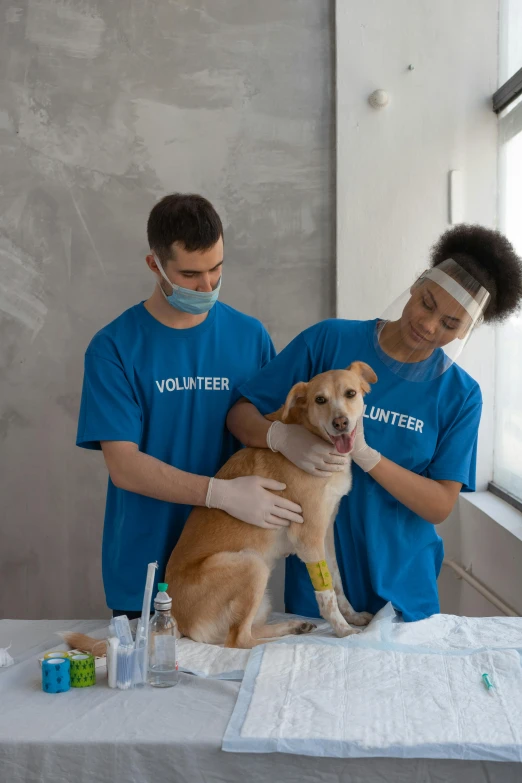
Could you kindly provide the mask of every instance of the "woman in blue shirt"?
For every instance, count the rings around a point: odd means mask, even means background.
[[[272,424],[262,417],[280,407],[292,386],[326,370],[346,368],[355,360],[368,363],[378,376],[358,426],[353,449],[353,488],[341,504],[335,526],[336,553],[346,595],[356,611],[376,612],[389,600],[406,622],[422,619],[439,611],[437,580],[443,558],[443,544],[434,527],[448,517],[461,491],[474,491],[477,442],[482,403],[479,385],[453,361],[476,325],[501,321],[517,309],[522,296],[522,267],[510,243],[497,232],[478,226],[461,225],[446,232],[432,249],[430,269],[419,278],[388,317],[370,321],[326,320],[304,331],[240,390],[243,397],[231,410],[227,421],[230,431],[246,445],[276,449],[305,471],[321,476],[343,468],[348,456],[298,425]],[[285,591],[286,611],[314,618],[319,615],[316,599],[305,565],[293,556],[287,560]]]

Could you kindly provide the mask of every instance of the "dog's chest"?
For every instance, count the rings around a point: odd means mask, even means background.
[[[351,461],[350,459],[344,471],[332,474],[334,475],[329,479],[325,488],[325,500],[337,505],[341,497],[348,494],[351,488],[352,482]]]
[[[349,493],[352,484],[351,463],[350,459],[344,471],[335,473],[331,476],[325,484],[322,498],[324,505],[324,510],[326,515],[331,517],[332,524],[341,499],[345,495]],[[266,553],[265,559],[271,568],[275,560],[289,555],[295,552],[295,546],[288,537],[286,529],[282,529],[276,539],[269,552]]]

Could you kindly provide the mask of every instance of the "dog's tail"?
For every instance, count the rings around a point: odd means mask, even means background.
[[[106,655],[107,647],[107,639],[97,639],[80,633],[70,632],[66,632],[57,634],[73,649],[92,654],[92,655],[101,657]]]

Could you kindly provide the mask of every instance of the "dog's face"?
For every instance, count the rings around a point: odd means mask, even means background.
[[[291,389],[283,408],[282,421],[286,423],[300,423],[325,440],[333,444],[339,453],[346,454],[352,451],[355,439],[357,422],[363,413],[364,405],[363,396],[370,391],[370,384],[377,382],[377,377],[370,366],[361,362],[354,362],[347,369],[329,371],[316,376],[308,383],[300,382]]]

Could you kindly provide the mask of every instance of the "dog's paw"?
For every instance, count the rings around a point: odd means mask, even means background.
[[[359,628],[352,628],[346,624],[346,626],[342,625],[337,625],[332,628],[338,638],[343,638],[347,637],[351,635],[358,634],[361,632]]]
[[[312,632],[317,627],[313,623],[307,622],[299,622],[292,631],[293,634],[298,635],[306,634]]]
[[[367,626],[370,622],[373,617],[373,615],[367,612],[362,612],[358,613],[353,613],[345,617],[348,623],[358,626]]]

